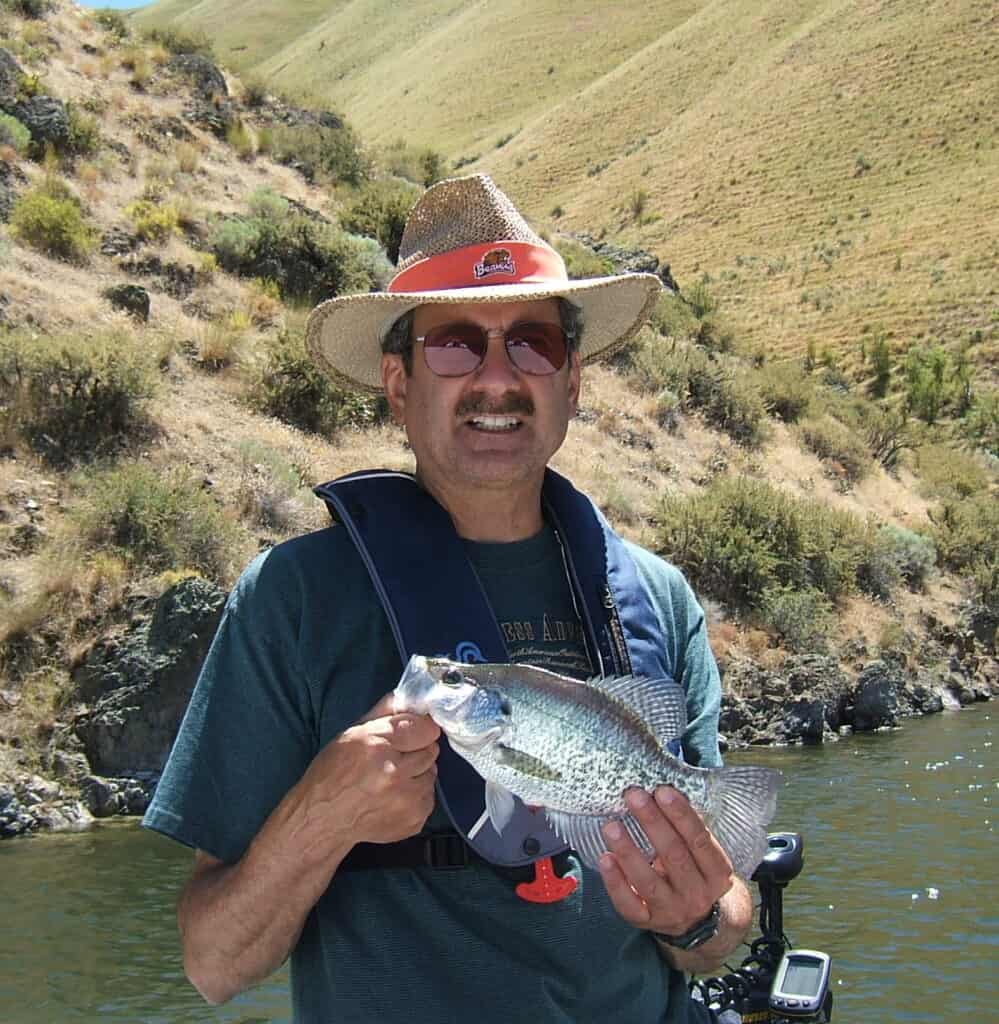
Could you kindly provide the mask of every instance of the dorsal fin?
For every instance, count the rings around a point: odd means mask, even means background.
[[[600,690],[608,696],[624,704],[644,721],[664,750],[669,742],[682,736],[687,724],[685,693],[681,687],[668,678],[652,679],[629,675],[614,677],[593,677],[585,684]]]

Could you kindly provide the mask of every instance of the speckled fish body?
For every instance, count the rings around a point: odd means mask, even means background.
[[[666,749],[670,741],[681,736],[687,724],[684,690],[672,681],[626,677],[593,679],[583,683],[539,668],[516,664],[467,664],[413,656],[395,692],[395,709],[429,714],[447,735],[452,748],[474,766],[486,782],[486,807],[493,826],[500,832],[512,816],[515,796],[530,805],[543,807],[554,828],[592,868],[606,848],[601,829],[608,820],[620,820],[634,840],[650,855],[653,849],[637,821],[627,812],[623,793],[633,785],[649,791],[662,784],[672,785],[687,796],[730,857],[737,874],[747,879],[767,851],[766,826],[775,812],[779,772],[751,767],[704,769],[685,764]]]

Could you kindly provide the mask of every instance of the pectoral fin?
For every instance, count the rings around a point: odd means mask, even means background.
[[[489,818],[496,832],[501,833],[514,814],[515,803],[513,794],[502,786],[492,781],[487,781],[485,787],[485,795],[486,807]]]

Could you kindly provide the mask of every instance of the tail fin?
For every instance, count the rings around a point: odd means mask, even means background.
[[[744,880],[748,880],[768,850],[766,827],[775,814],[777,793],[782,773],[771,769],[748,766],[738,766],[718,769],[709,774],[706,823],[731,860],[736,874]]]

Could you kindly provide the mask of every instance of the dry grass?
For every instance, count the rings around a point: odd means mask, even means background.
[[[225,3],[167,0],[140,13],[139,22],[162,24],[180,16],[186,30],[203,29],[238,67],[264,77],[276,88],[324,93],[375,144],[392,143],[406,124],[412,145],[431,145],[453,159],[480,156],[470,167],[487,170],[538,220],[559,207],[558,229],[619,235],[661,255],[684,287],[707,273],[745,342],[779,354],[802,353],[809,339],[837,354],[847,369],[857,368],[857,351],[865,333],[886,332],[898,348],[926,336],[956,344],[978,328],[985,334],[977,357],[995,381],[999,369],[999,336],[994,319],[997,242],[982,226],[999,221],[999,147],[992,112],[997,81],[994,14],[975,0],[919,7],[880,0],[835,0],[819,5],[750,2],[618,3],[611,18],[605,4],[514,1],[468,9],[440,3],[394,6],[390,17],[374,18],[368,6],[336,5],[318,19],[306,8],[286,9],[278,22],[265,0],[249,0],[234,20]],[[519,70],[515,90],[504,80],[513,66]],[[635,218],[634,197],[641,195],[641,217]]]

